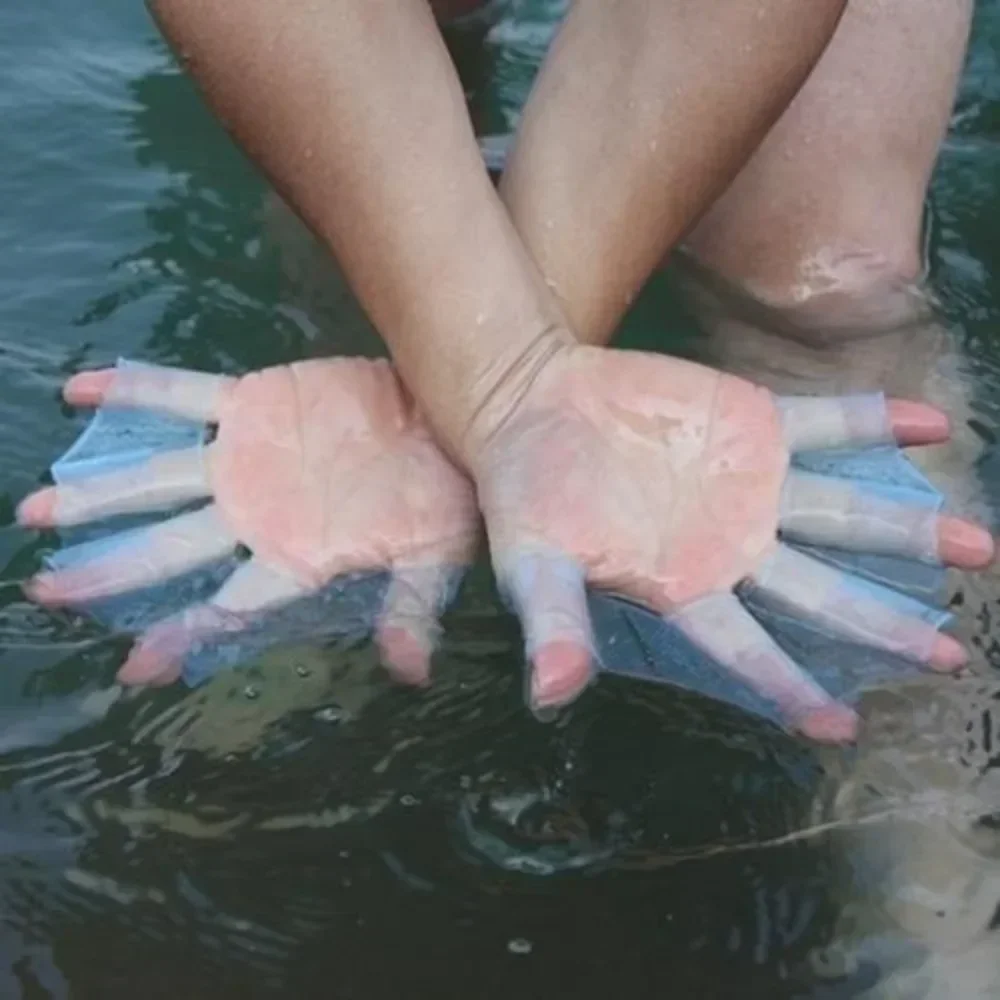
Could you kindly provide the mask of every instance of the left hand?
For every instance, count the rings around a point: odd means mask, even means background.
[[[390,570],[392,577],[376,631],[386,664],[398,677],[415,683],[426,680],[440,611],[455,577],[471,559],[479,528],[472,486],[440,451],[388,362],[327,358],[271,368],[236,378],[147,365],[82,373],[69,379],[63,394],[74,405],[145,409],[218,426],[216,438],[204,447],[156,454],[138,466],[44,489],[24,499],[17,513],[22,524],[41,527],[78,524],[110,515],[159,509],[207,497],[205,506],[141,530],[134,538],[80,566],[41,574],[28,584],[29,596],[47,605],[75,605],[137,590],[221,559],[243,545],[253,553],[210,600],[155,625],[140,637],[118,676],[123,683],[169,683],[179,676],[185,656],[194,643],[250,623],[263,613],[319,591],[337,576],[362,571]]]

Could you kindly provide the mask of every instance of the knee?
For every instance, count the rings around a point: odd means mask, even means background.
[[[713,273],[808,336],[823,336],[825,331],[835,331],[838,337],[855,330],[864,333],[896,328],[927,318],[930,299],[923,281],[926,263],[921,233],[924,224],[913,197],[900,204],[871,203],[871,197],[839,192],[816,201],[812,214],[794,206],[776,211],[742,204],[714,212],[692,235],[684,251],[702,270]]]
[[[828,250],[803,256],[771,272],[742,273],[734,268],[720,269],[697,253],[685,252],[674,257],[682,287],[699,307],[700,314],[740,315],[752,325],[808,346],[828,347],[885,333],[929,326],[935,318],[936,302],[924,280],[921,259],[872,245],[836,251]]]
[[[865,246],[837,251],[821,251],[794,262],[792,282],[762,290],[770,300],[766,304],[781,312],[807,339],[820,342],[847,339],[898,329],[927,321],[933,311],[933,300],[922,278],[921,260],[894,248]]]

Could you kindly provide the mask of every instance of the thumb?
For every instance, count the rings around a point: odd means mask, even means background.
[[[500,590],[520,619],[526,647],[526,656],[531,666],[528,694],[529,705],[534,711],[563,705],[573,700],[587,687],[594,674],[595,653],[586,593],[584,570],[574,559],[554,549],[518,547],[494,561]]]
[[[430,676],[430,661],[440,633],[439,619],[456,594],[463,572],[460,566],[441,564],[423,565],[398,565],[394,568],[377,626],[377,641],[384,663],[397,680],[411,684],[426,684]]]

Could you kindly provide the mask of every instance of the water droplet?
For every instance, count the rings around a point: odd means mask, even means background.
[[[515,938],[507,942],[507,949],[511,954],[520,955],[525,955],[530,954],[533,948],[533,944],[529,940],[522,938]]]

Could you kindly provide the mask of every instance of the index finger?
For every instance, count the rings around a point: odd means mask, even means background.
[[[806,736],[821,742],[840,743],[849,742],[857,737],[858,717],[851,708],[837,701],[806,674],[774,640],[732,593],[715,593],[675,610],[669,619],[695,644],[727,671],[777,706],[790,724]]]

